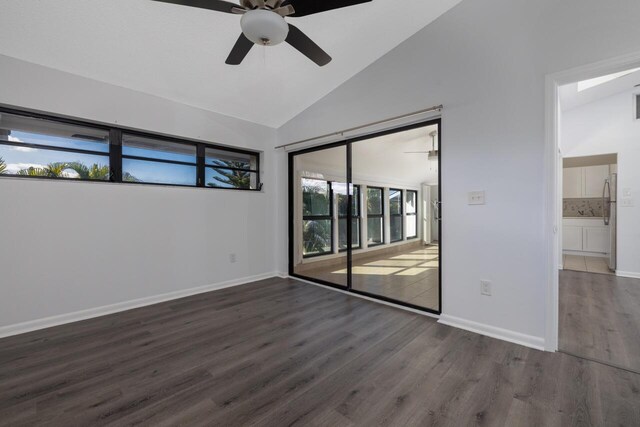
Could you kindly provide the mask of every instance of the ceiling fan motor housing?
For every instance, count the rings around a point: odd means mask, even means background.
[[[268,46],[276,45],[285,41],[289,31],[289,27],[284,18],[276,13],[266,9],[255,9],[248,11],[242,15],[241,22],[241,27],[244,34],[249,40],[256,44]]]

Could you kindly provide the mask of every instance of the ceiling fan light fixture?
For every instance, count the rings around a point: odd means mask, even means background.
[[[241,20],[241,28],[243,33],[249,40],[258,45],[273,46],[282,43],[286,38],[289,31],[289,27],[283,17],[269,10],[263,9],[250,10],[243,14]]]

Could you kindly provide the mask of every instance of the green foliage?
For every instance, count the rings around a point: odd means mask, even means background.
[[[122,181],[125,182],[142,182],[139,179],[127,172],[124,172],[122,177]]]
[[[331,220],[308,220],[304,221],[303,236],[304,253],[306,254],[323,253],[331,250]]]
[[[54,178],[65,177],[65,171],[75,171],[78,175],[77,179],[109,181],[110,177],[110,170],[109,166],[97,164],[93,164],[88,166],[80,162],[56,162],[40,168],[32,167],[18,171],[16,175],[24,176],[43,177]],[[136,177],[128,173],[123,173],[123,182],[141,182]],[[0,158],[0,174],[4,170],[1,166],[5,163]]]
[[[66,168],[74,171],[78,174],[80,179],[103,180],[109,180],[110,176],[110,170],[109,166],[103,165],[94,164],[89,167],[79,162],[72,162],[66,164]]]
[[[6,170],[6,164],[2,157],[0,157],[0,174],[3,174]]]
[[[212,187],[221,187],[243,188],[247,189],[251,188],[251,176],[250,172],[242,170],[232,170],[227,168],[234,168],[239,169],[246,168],[247,164],[243,162],[239,162],[218,160],[213,160],[214,165],[213,169],[222,176],[215,176],[214,179],[217,182],[211,182],[207,183],[207,186]]]
[[[23,169],[17,172],[17,175],[26,176],[49,177],[62,177],[64,170],[68,169],[66,163],[59,162],[57,163],[51,163],[44,167],[40,168],[30,167],[26,169]]]

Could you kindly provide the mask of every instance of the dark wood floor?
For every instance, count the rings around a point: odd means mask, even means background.
[[[560,271],[560,314],[559,347],[562,351],[620,366],[640,372],[640,279],[623,278],[611,275],[571,271]]]
[[[428,425],[551,426],[586,425],[599,426],[640,426],[640,375],[563,354],[542,352],[437,324],[433,319],[311,285],[278,278],[0,340],[0,425],[212,425],[315,426]]]

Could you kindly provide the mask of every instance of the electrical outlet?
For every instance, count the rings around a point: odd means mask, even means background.
[[[481,280],[480,285],[481,283],[481,286],[480,291],[481,295],[491,296],[491,282],[486,280]]]
[[[630,198],[624,198],[620,200],[620,206],[623,207],[633,207],[634,205],[634,199]]]
[[[471,205],[484,205],[485,203],[485,192],[483,191],[473,191],[468,193],[468,204]]]
[[[230,255],[229,253],[229,259],[231,263],[236,263],[237,259],[237,257],[235,253],[231,253]]]

